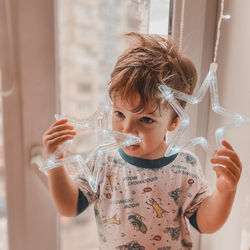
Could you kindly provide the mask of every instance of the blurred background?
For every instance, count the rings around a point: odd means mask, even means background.
[[[205,77],[212,61],[215,42],[216,28],[221,1],[213,0],[128,0],[15,0],[0,0],[0,181],[0,250],[56,250],[98,250],[98,244],[93,209],[89,208],[82,214],[74,218],[61,217],[56,212],[47,187],[46,178],[36,169],[43,159],[42,135],[54,120],[54,114],[59,113],[80,119],[89,117],[104,99],[106,87],[117,58],[127,45],[122,37],[124,33],[134,31],[144,33],[153,33],[172,36],[178,44],[180,37],[180,22],[182,12],[184,20],[182,50],[194,63],[199,74],[197,89]],[[250,31],[244,27],[250,20],[247,12],[250,8],[250,2],[242,1],[225,0],[225,11],[233,17],[222,25],[220,46],[218,53],[218,81],[221,105],[230,110],[250,117],[249,107],[250,88],[248,71],[250,66],[250,55],[249,51]],[[235,128],[225,136],[239,153],[244,167],[242,176],[232,213],[227,223],[218,233],[211,235],[200,235],[192,229],[195,250],[250,250],[250,196],[248,196],[250,171],[246,169],[250,162],[247,153],[250,149],[249,124],[244,124],[239,128]],[[183,140],[199,136],[206,136],[211,144],[215,146],[214,133],[215,129],[229,122],[226,118],[218,116],[211,111],[208,92],[203,102],[198,106],[187,107],[192,123]],[[212,187],[215,187],[215,177],[208,159],[202,148],[192,149],[199,157],[204,167],[204,171]]]

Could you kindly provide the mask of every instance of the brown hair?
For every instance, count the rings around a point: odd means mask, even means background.
[[[126,50],[123,53],[118,59],[114,69],[111,75],[111,80],[109,88],[109,94],[112,100],[114,92],[118,92],[120,96],[128,101],[135,96],[138,92],[140,96],[140,102],[137,107],[132,111],[136,112],[143,111],[149,100],[155,100],[157,107],[159,108],[162,101],[160,93],[157,86],[160,83],[164,84],[170,87],[188,94],[192,94],[197,80],[197,73],[195,67],[192,62],[181,54],[176,44],[171,39],[167,39],[160,35],[142,34],[131,32],[124,35],[132,40],[131,46]],[[181,106],[184,108],[186,104],[184,101],[180,101]]]

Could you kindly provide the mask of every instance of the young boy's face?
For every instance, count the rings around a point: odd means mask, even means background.
[[[113,105],[112,126],[113,130],[134,135],[141,139],[141,143],[127,147],[123,147],[123,149],[128,155],[142,158],[147,159],[155,159],[163,157],[168,145],[164,140],[165,135],[168,130],[172,130],[176,127],[178,123],[178,118],[173,123],[173,118],[174,112],[171,108],[167,109],[165,108],[160,110],[157,108],[156,110],[156,104],[152,102],[148,104],[144,111],[136,113],[132,111],[139,104],[140,98],[139,94],[129,102],[121,99],[119,95],[113,96]]]

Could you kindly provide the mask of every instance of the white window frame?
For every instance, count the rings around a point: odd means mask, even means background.
[[[189,1],[185,0],[180,1],[171,0],[173,4],[172,37],[178,43],[180,36],[181,15],[182,11],[183,3],[185,1],[184,10],[184,22],[183,35],[182,48],[184,55],[191,59],[197,70],[198,75],[197,84],[194,92],[199,89],[208,72],[211,61],[212,63],[217,23],[217,12],[218,0],[195,0]],[[199,105],[187,105],[186,111],[188,112],[192,124],[189,128],[189,133],[183,136],[183,141],[200,136],[207,137],[210,105],[209,100],[209,96],[207,93],[202,101]],[[198,157],[205,173],[206,173],[207,158],[206,153],[202,148],[197,146],[193,150]],[[192,250],[201,250],[201,234],[191,227],[190,228],[194,245]]]
[[[9,250],[55,250],[59,249],[59,227],[57,214],[51,200],[49,192],[31,166],[30,161],[30,156],[31,148],[35,145],[41,145],[43,132],[47,129],[49,124],[53,121],[53,116],[57,108],[56,98],[55,35],[55,29],[54,2],[49,0],[25,1],[27,0],[10,0],[10,11],[12,24],[15,66],[15,90],[11,96],[3,98],[3,117],[6,181]],[[3,89],[8,89],[12,83],[7,80],[11,78],[6,70],[3,73]]]

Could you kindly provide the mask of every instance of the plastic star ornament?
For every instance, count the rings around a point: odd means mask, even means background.
[[[191,104],[195,104],[200,103],[209,87],[210,93],[210,97],[212,109],[215,113],[229,118],[233,120],[232,122],[220,128],[216,129],[215,134],[217,146],[221,148],[221,144],[225,132],[230,129],[238,126],[246,122],[250,122],[250,118],[245,117],[240,114],[229,111],[219,105],[219,100],[217,78],[216,76],[217,66],[216,60],[220,37],[220,30],[221,24],[223,19],[227,20],[231,18],[231,15],[223,13],[224,9],[224,0],[221,0],[221,4],[220,15],[217,27],[217,34],[214,52],[214,59],[210,66],[210,69],[208,73],[199,90],[195,96],[188,95],[179,91],[173,89],[161,84],[159,88],[165,99],[167,99],[170,104],[179,116],[180,118],[180,123],[176,131],[176,133],[166,152],[165,151],[165,156],[168,156],[178,152],[184,148],[190,147],[199,144],[211,155],[212,151],[210,147],[206,138],[202,137],[197,137],[188,141],[184,144],[178,146],[178,142],[182,137],[190,122],[189,116],[180,105],[177,99],[185,101]],[[181,49],[182,42],[184,22],[184,9],[185,1],[183,1],[182,7],[182,11],[180,33],[180,42],[179,46]]]
[[[218,114],[232,119],[234,121],[226,125],[215,130],[215,135],[218,148],[221,147],[221,143],[225,132],[230,129],[238,126],[245,122],[250,122],[250,118],[246,118],[240,114],[229,111],[224,108],[220,106],[219,101],[218,89],[216,73],[217,69],[217,64],[213,62],[210,66],[210,69],[205,79],[196,95],[192,96],[171,88],[163,84],[159,85],[159,89],[163,95],[168,101],[172,107],[180,117],[180,123],[178,127],[175,135],[166,152],[165,151],[165,156],[169,156],[178,152],[184,148],[190,147],[199,144],[210,154],[212,154],[212,151],[206,138],[202,137],[197,137],[190,140],[184,144],[178,145],[178,142],[182,137],[190,122],[189,116],[181,106],[177,100],[178,99],[185,101],[191,104],[198,104],[202,100],[206,93],[209,87],[210,92],[211,104],[213,111]]]
[[[96,112],[88,119],[79,121],[63,116],[57,114],[55,116],[57,120],[66,119],[68,120],[68,124],[74,126],[76,133],[74,140],[69,140],[59,147],[44,163],[40,170],[45,171],[61,166],[65,166],[69,175],[73,178],[79,177],[86,179],[91,190],[97,192],[98,187],[100,170],[102,166],[102,160],[105,153],[122,147],[137,144],[141,142],[140,138],[136,137],[132,135],[115,131],[109,129],[110,125],[110,119],[112,107],[111,103],[107,103],[100,106]],[[62,154],[65,156],[62,158]]]

